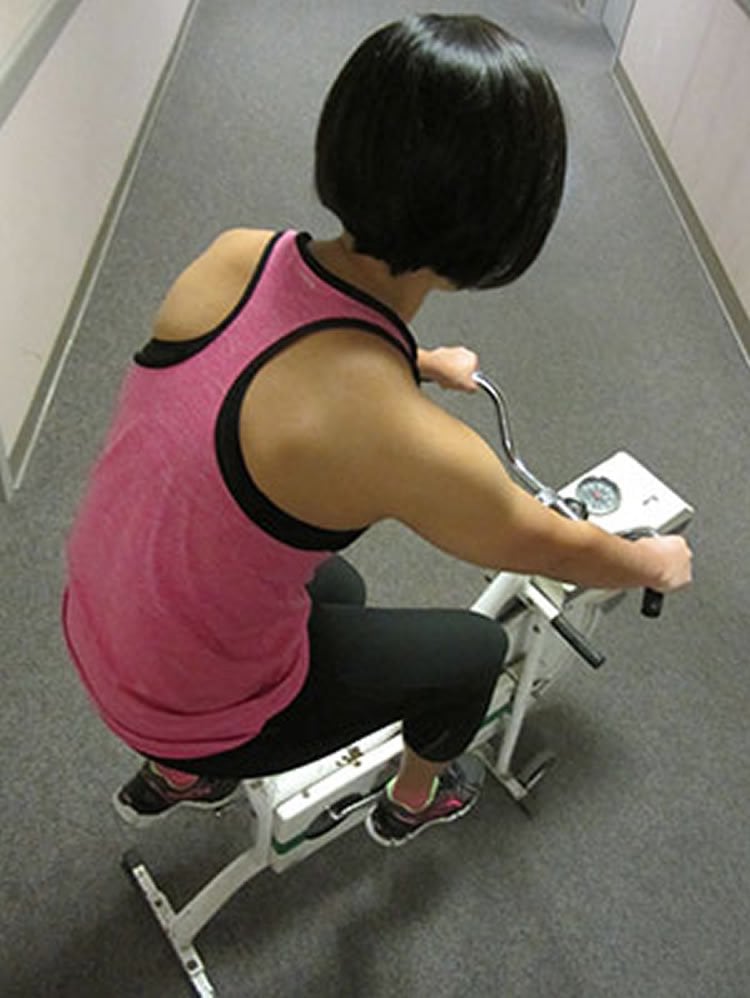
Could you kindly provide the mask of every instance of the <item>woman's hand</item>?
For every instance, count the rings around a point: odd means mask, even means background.
[[[657,574],[650,584],[655,591],[666,593],[673,592],[690,584],[692,580],[692,553],[686,541],[680,536],[668,535],[651,538],[642,538],[635,542],[641,550],[648,551],[649,556],[654,559]]]
[[[441,388],[472,392],[478,390],[472,376],[479,368],[479,359],[476,353],[462,346],[454,347],[441,347],[431,350],[418,349],[418,367],[423,380],[436,382]]]

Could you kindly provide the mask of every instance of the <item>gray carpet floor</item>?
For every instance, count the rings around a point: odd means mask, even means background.
[[[561,219],[537,267],[507,291],[437,297],[419,315],[414,329],[423,345],[466,342],[510,392],[518,441],[528,464],[553,482],[568,480],[617,449],[627,447],[695,505],[696,582],[691,591],[668,600],[660,622],[644,621],[632,596],[603,621],[599,639],[610,660],[600,673],[574,668],[539,706],[529,729],[556,749],[561,763],[539,788],[536,817],[530,822],[493,783],[471,817],[391,854],[355,830],[282,877],[265,872],[232,901],[200,936],[200,947],[220,996],[385,998],[398,993],[427,998],[470,995],[512,998],[744,998],[750,994],[750,917],[748,592],[750,584],[748,369],[611,80],[612,49],[604,33],[563,0],[432,3],[433,10],[480,10],[532,42],[559,83],[570,121],[572,165]],[[138,763],[94,717],[63,650],[58,623],[62,543],[88,468],[99,446],[124,364],[147,334],[155,307],[173,277],[220,229],[235,225],[306,228],[322,236],[336,231],[311,191],[311,148],[317,113],[328,83],[352,47],[376,25],[405,13],[408,6],[391,0],[203,0],[167,91],[22,489],[11,505],[0,508],[0,632],[2,636],[2,939],[0,993],[6,996],[169,998],[189,993],[181,972],[118,863],[123,848],[136,843],[169,890],[180,900],[242,845],[244,815],[175,817],[139,836],[119,825],[108,797]],[[351,552],[369,582],[371,599],[382,604],[467,605],[482,587],[481,572],[445,557],[393,525],[374,529]],[[483,399],[439,397],[492,439],[492,413]]]

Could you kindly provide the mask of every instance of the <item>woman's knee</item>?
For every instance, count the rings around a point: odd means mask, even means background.
[[[475,618],[471,626],[471,641],[467,643],[467,655],[470,661],[464,660],[464,664],[475,678],[477,685],[483,686],[494,683],[504,668],[508,649],[508,639],[505,630],[497,621],[474,613]]]
[[[312,599],[317,603],[326,603],[347,605],[364,606],[366,599],[366,586],[362,577],[356,569],[342,557],[337,555],[331,558],[320,566],[308,587]]]

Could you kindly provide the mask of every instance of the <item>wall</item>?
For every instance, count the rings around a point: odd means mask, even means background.
[[[619,47],[623,38],[634,0],[607,0],[602,16],[604,26],[616,48]]]
[[[633,0],[575,0],[575,4],[580,11],[593,20],[602,23],[615,47],[619,47]]]
[[[685,200],[688,214],[692,211],[699,230],[694,233],[730,315],[744,340],[750,342],[750,123],[750,16],[737,0],[636,0],[615,72],[645,117],[653,138],[680,188],[676,194]]]
[[[190,6],[190,0],[129,0],[123,4],[106,0],[81,0],[0,128],[0,340],[0,477],[7,487],[11,479],[17,483],[67,342],[73,334],[84,282],[91,277],[92,258],[122,180],[124,170]]]
[[[29,23],[34,19],[42,5],[42,0],[4,0],[0,10],[0,66],[4,62],[6,57],[14,48],[17,42],[23,35]]]
[[[44,7],[43,0],[4,0],[0,10],[0,66],[4,63],[7,56],[11,53],[25,33],[28,27],[38,16],[40,9]]]
[[[81,0],[2,0],[0,7],[0,124],[5,120]]]

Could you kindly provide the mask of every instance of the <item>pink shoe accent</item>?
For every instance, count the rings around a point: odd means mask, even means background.
[[[185,773],[184,771],[176,770],[154,762],[150,762],[150,768],[156,773],[164,779],[176,790],[184,790],[196,784],[200,777],[193,774]]]

